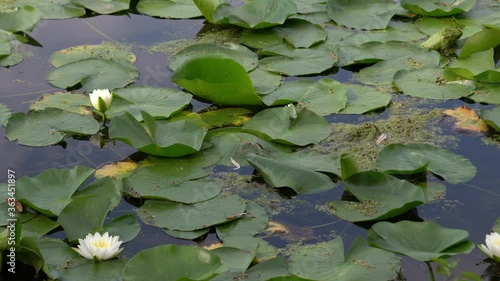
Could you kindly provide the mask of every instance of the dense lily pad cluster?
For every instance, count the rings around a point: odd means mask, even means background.
[[[48,94],[33,102],[28,113],[12,113],[9,107],[0,103],[0,124],[5,127],[5,138],[27,146],[46,146],[59,144],[72,137],[84,141],[92,136],[122,142],[145,154],[142,160],[121,162],[96,169],[82,166],[46,170],[34,176],[18,178],[16,189],[18,223],[15,229],[20,260],[51,279],[74,280],[103,280],[112,276],[119,280],[386,280],[395,279],[401,267],[397,253],[426,263],[470,252],[474,247],[465,230],[447,228],[431,222],[403,221],[392,223],[383,220],[396,218],[440,198],[447,188],[438,181],[456,185],[471,180],[477,169],[468,159],[443,148],[423,143],[408,144],[392,143],[385,132],[378,132],[365,140],[381,146],[373,170],[361,171],[354,159],[342,151],[320,153],[311,148],[332,135],[332,125],[325,118],[345,114],[378,113],[390,105],[393,95],[399,93],[417,98],[440,100],[467,98],[481,103],[500,104],[500,71],[495,57],[500,41],[500,5],[476,6],[474,0],[452,1],[330,0],[256,0],[233,6],[220,0],[138,0],[76,0],[46,1],[17,0],[0,3],[0,66],[11,66],[21,62],[22,56],[12,48],[19,43],[38,44],[28,33],[33,30],[40,19],[62,19],[89,15],[134,12],[161,18],[193,18],[203,16],[209,23],[238,30],[238,42],[195,43],[180,50],[166,61],[177,89],[133,85],[139,76],[135,55],[129,49],[112,45],[81,45],[57,51],[49,60],[53,68],[46,77],[49,84],[68,91]],[[221,166],[232,166],[236,170],[250,166],[255,169],[255,177],[273,188],[299,197],[303,194],[324,193],[341,184],[345,191],[342,197],[326,204],[330,213],[348,222],[369,222],[367,239],[356,237],[345,254],[342,238],[299,248],[286,259],[277,255],[276,249],[260,236],[269,224],[269,216],[263,207],[231,191],[225,190],[212,171]],[[143,250],[131,257],[108,255],[99,262],[91,262],[93,248],[89,246],[78,254],[71,249],[78,243],[94,243],[90,234],[112,236],[124,243],[137,239],[142,224],[152,226],[175,238],[200,241],[213,234],[221,243],[207,248],[172,245],[162,245]],[[481,110],[479,115],[492,131],[500,131],[500,107]],[[0,238],[6,239],[9,202],[0,203]],[[342,83],[332,78],[339,68],[355,70],[356,82]],[[135,205],[133,211],[111,217],[123,198]],[[193,98],[213,105],[201,111],[192,107]],[[63,230],[65,239],[49,238],[51,232]],[[105,88],[106,99],[87,94]],[[109,121],[102,128],[96,120],[100,113]],[[496,261],[497,254],[482,246],[483,251]],[[7,198],[5,184],[1,186],[0,199]],[[7,244],[0,239],[0,250],[7,251]]]

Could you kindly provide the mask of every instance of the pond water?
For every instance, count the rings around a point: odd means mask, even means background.
[[[131,14],[125,16],[104,15],[82,19],[56,20],[42,20],[30,35],[38,40],[44,47],[21,46],[25,58],[23,62],[13,67],[0,69],[0,102],[9,106],[13,112],[28,112],[30,103],[45,94],[60,91],[46,82],[46,75],[52,68],[48,60],[52,53],[65,48],[87,44],[99,44],[103,42],[128,45],[137,57],[135,64],[141,73],[135,85],[177,88],[170,80],[171,72],[167,67],[168,54],[151,50],[153,46],[168,41],[194,38],[205,27],[204,20],[165,20]],[[485,234],[489,233],[493,224],[500,214],[498,164],[500,157],[499,143],[485,143],[486,136],[454,130],[450,117],[428,120],[432,127],[425,130],[435,130],[435,143],[467,158],[477,167],[477,175],[470,181],[455,185],[443,182],[447,187],[445,196],[436,202],[418,207],[418,216],[423,220],[436,222],[446,227],[465,229],[470,233],[469,239],[476,244],[483,243]],[[336,236],[341,236],[347,248],[357,236],[366,237],[366,230],[363,226],[345,222],[321,209],[327,202],[342,197],[343,190],[340,185],[326,193],[288,198],[280,196],[271,187],[265,187],[257,192],[239,191],[242,197],[262,202],[273,201],[265,210],[273,210],[272,204],[276,204],[274,213],[270,213],[270,220],[286,224],[291,230],[290,235],[266,237],[268,241],[286,255],[299,245],[330,240]],[[105,164],[125,159],[131,155],[141,157],[134,148],[119,142],[101,149],[86,141],[67,139],[65,147],[59,145],[40,148],[21,146],[2,137],[0,144],[1,159],[0,171],[15,170],[18,177],[36,175],[49,168],[73,167],[79,165],[97,168]],[[469,104],[460,100],[442,102],[430,101],[420,102],[395,96],[392,104],[386,111],[366,116],[344,115],[329,116],[327,120],[340,128],[346,124],[375,124],[380,120],[387,120],[395,116],[405,116],[418,109],[425,115],[430,110],[443,110],[465,105],[472,109],[483,109],[491,107],[475,103]],[[215,234],[210,234],[206,240],[195,242],[172,238],[157,228],[141,223],[141,231],[138,237],[125,245],[123,256],[130,258],[143,249],[165,244],[208,245],[217,241]],[[476,248],[469,254],[455,257],[461,261],[455,272],[471,271],[481,275],[489,264],[481,264],[485,256]],[[420,263],[403,257],[401,274],[408,280],[428,280],[428,273],[424,263]],[[125,213],[135,212],[136,206],[123,200],[107,219],[108,220]],[[349,82],[352,78],[352,71],[342,69],[334,74],[327,76],[342,82]],[[213,172],[223,177],[234,171],[230,167],[216,166]],[[244,167],[239,174],[243,176],[251,176],[254,172],[252,167]],[[398,112],[394,106],[413,102],[415,104]],[[64,231],[56,231],[50,237],[64,238]],[[194,101],[194,108],[203,108],[208,104]],[[7,182],[7,173],[0,172],[0,182]],[[398,132],[387,131],[388,139]],[[5,136],[5,129],[0,126],[0,135]]]

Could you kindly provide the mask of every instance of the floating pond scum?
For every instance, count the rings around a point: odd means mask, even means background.
[[[500,230],[500,176],[500,2],[492,0],[400,0],[264,0],[242,1],[204,0],[72,0],[50,1],[13,0],[0,2],[0,130],[4,137],[0,142],[0,222],[1,280],[114,280],[326,280],[500,280],[498,234]]]

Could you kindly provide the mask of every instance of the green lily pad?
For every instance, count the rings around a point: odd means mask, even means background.
[[[280,26],[278,30],[281,36],[290,44],[296,48],[308,48],[314,45],[321,43],[325,41],[327,35],[324,29],[318,24],[314,24],[308,21],[300,19],[291,19],[286,21],[284,25]]]
[[[215,164],[220,160],[220,156],[218,154],[205,151],[200,151],[200,152],[193,154],[180,158],[171,158],[157,157],[149,155],[148,158],[139,162],[139,166],[147,166],[156,165],[173,166],[179,168],[184,168],[191,169],[195,167],[198,168],[202,168],[211,166]]]
[[[79,83],[87,91],[91,92],[95,89],[113,89],[123,87],[135,81],[138,76],[138,70],[134,64],[125,60],[118,60],[114,61],[110,60],[103,60],[94,58],[90,58],[69,63],[61,66],[49,72],[47,79],[49,83],[56,87],[63,88],[69,88],[77,86]]]
[[[343,114],[363,114],[372,111],[381,109],[386,107],[391,101],[392,95],[372,87],[367,86],[363,86],[355,84],[343,84],[347,89],[346,94],[347,98],[346,106],[338,113]]]
[[[234,126],[241,126],[250,120],[249,115],[253,113],[251,110],[244,108],[223,108],[225,109],[220,109],[206,112],[202,113],[201,116],[202,121],[214,127],[223,127],[231,125]]]
[[[259,49],[281,44],[283,42],[283,38],[280,34],[279,28],[273,28],[269,27],[271,28],[259,29],[253,30],[249,29],[242,31],[240,38],[242,44],[252,48]]]
[[[282,159],[281,157],[271,158],[260,156],[252,153],[247,155],[247,161],[263,176],[264,180],[272,186],[277,188],[286,187],[292,188],[296,193],[301,194],[317,193],[329,190],[335,186],[331,178],[321,172],[326,166],[318,167],[311,161],[316,158],[320,163],[331,162],[331,159],[321,159],[325,157],[318,155],[305,155],[302,153],[292,154],[288,157]],[[309,156],[309,161],[302,163],[302,159],[298,156]]]
[[[39,10],[32,6],[27,5],[23,6],[17,6],[7,8],[0,8],[0,25],[2,29],[13,32],[18,31],[29,31],[33,30],[41,18],[41,14]]]
[[[337,113],[346,106],[347,98],[346,94],[347,88],[342,84],[335,80],[328,78],[324,78],[317,81],[303,79],[290,81],[285,83],[275,91],[267,95],[263,98],[263,102],[268,106],[283,105],[297,102],[311,111],[319,115],[323,116]]]
[[[264,71],[259,68],[255,68],[255,69],[248,73],[250,78],[252,81],[255,90],[258,95],[264,95],[268,94],[278,88],[282,82],[283,77],[280,75]]]
[[[63,241],[59,239],[48,239],[46,238],[37,240],[37,244],[42,255],[45,263],[43,269],[44,273],[49,277],[55,280],[61,278],[69,267],[72,267],[88,263],[88,260],[82,257],[71,248],[68,244]]]
[[[12,115],[12,111],[11,111],[10,107],[2,103],[0,103],[0,125],[4,126],[4,128],[7,124],[9,119]]]
[[[219,256],[224,264],[228,269],[228,271],[235,272],[244,272],[249,266],[252,262],[255,256],[255,252],[240,249],[231,247],[223,247],[217,248],[211,251]]]
[[[257,55],[249,49],[241,45],[233,43],[216,44],[208,43],[201,43],[199,44],[195,44],[183,49],[172,56],[168,63],[169,68],[174,71],[187,61],[194,58],[207,56],[208,55],[216,55],[236,61],[248,72],[256,68],[258,64],[258,59]]]
[[[340,281],[355,280],[391,280],[395,278],[400,267],[399,259],[394,254],[374,248],[368,246],[367,242],[358,236],[353,242],[347,254],[344,254],[344,246],[341,238],[339,237],[330,241],[301,247],[291,255],[288,261],[288,265],[290,273],[302,278],[313,280],[330,280],[334,275],[336,280]]]
[[[193,0],[193,1],[198,8],[202,13],[205,18],[211,23],[214,23],[214,19],[213,16],[215,12],[219,5],[220,5],[226,2],[223,0]]]
[[[433,261],[439,258],[445,258],[459,254],[464,254],[468,253],[474,249],[474,244],[467,240],[469,234],[467,231],[459,229],[449,229],[432,222],[423,222],[401,221],[396,223],[380,222],[372,226],[367,235],[367,240],[370,246],[379,248],[408,256],[419,261]]]
[[[223,224],[217,225],[216,228],[217,235],[220,240],[224,241],[224,237],[231,236],[247,235],[252,236],[257,234],[264,230],[267,225],[268,221],[268,216],[264,208],[253,202],[248,202],[245,212],[240,219],[236,220]]]
[[[243,131],[239,128],[233,128],[229,127],[210,131],[205,139],[206,143],[214,146],[208,150],[219,154],[222,157],[218,164],[228,166],[233,166],[231,158],[238,163],[241,167],[249,165],[246,159],[247,154],[252,153],[263,155],[271,155],[283,152],[290,152],[290,147],[271,142],[252,134]]]
[[[196,57],[187,61],[173,73],[172,81],[192,93],[196,96],[219,104],[228,105],[259,105],[263,103],[260,98],[255,92],[252,82],[245,69],[237,62],[231,59],[215,55],[209,55],[201,57]]]
[[[176,18],[180,19],[185,18],[191,18],[203,16],[201,12],[192,0],[140,0],[136,7],[139,12],[151,16],[165,18]]]
[[[134,239],[140,233],[141,227],[136,221],[136,214],[126,214],[115,218],[102,227],[98,228],[95,232],[104,233],[108,232],[112,236],[119,236],[119,240],[125,243],[130,241]]]
[[[293,105],[285,107],[266,109],[258,113],[248,122],[242,128],[243,131],[258,134],[262,134],[275,142],[290,145],[304,146],[317,143],[329,136],[331,132],[331,128],[327,121],[322,117],[311,111],[305,108],[298,113]]]
[[[108,14],[115,13],[121,11],[128,10],[130,5],[130,0],[73,0],[73,4],[74,3],[81,5],[88,9],[101,14]]]
[[[94,169],[83,166],[77,166],[71,169],[67,168],[57,169],[48,169],[34,177],[30,178],[25,176],[18,179],[16,183],[16,194],[17,198],[23,205],[25,204],[42,213],[49,216],[58,216],[67,204],[71,202],[71,197],[76,190],[94,173]]]
[[[413,23],[409,22],[395,21],[391,21],[386,29],[380,30],[363,30],[352,33],[346,37],[342,39],[342,42],[358,45],[364,44],[370,42],[386,42],[397,41],[410,43],[418,41],[426,37],[424,34],[420,33]],[[332,41],[335,40],[334,36]]]
[[[8,139],[12,141],[17,140],[19,144],[31,146],[46,146],[56,144],[62,141],[67,134],[86,135],[92,135],[98,132],[100,126],[97,121],[88,117],[73,113],[66,112],[62,110],[53,108],[49,108],[41,111],[32,111],[25,115],[22,113],[16,113],[11,116],[5,130],[5,134]]]
[[[297,7],[293,1],[289,0],[257,0],[246,3],[245,5],[238,7],[233,7],[228,4],[221,4],[216,10],[213,16],[214,21],[219,24],[231,24],[245,28],[259,29],[283,24],[288,17],[296,13],[297,13]]]
[[[17,0],[13,3],[21,6],[25,5],[29,5],[35,7],[39,10],[41,14],[41,18],[46,19],[66,19],[71,18],[80,17],[85,15],[85,8],[74,4],[72,0],[43,1],[35,0]]]
[[[23,57],[21,54],[17,53],[13,53],[7,56],[1,56],[0,59],[0,66],[5,67],[9,67],[18,64],[23,61]]]
[[[365,84],[376,85],[392,85],[394,76],[398,70],[409,70],[429,68],[435,68],[439,66],[441,58],[441,55],[436,51],[432,51],[414,55],[395,58],[378,62],[372,66],[361,69],[355,76],[359,81]]]
[[[472,9],[476,3],[476,0],[465,0],[461,1],[449,0],[444,0],[437,2],[433,0],[402,0],[401,5],[413,13],[420,15],[432,17],[443,17],[463,13],[468,11]]]
[[[216,181],[208,179],[199,179],[208,175],[206,171],[201,168],[193,167],[184,167],[180,169],[176,166],[148,166],[140,168],[133,174],[124,180],[125,192],[129,192],[133,197],[137,197],[157,199],[166,199],[172,201],[190,204],[208,200],[213,198],[219,194],[222,188]]]
[[[152,248],[143,250],[134,256],[126,265],[123,272],[123,281],[154,280],[175,281],[180,280],[209,280],[214,276],[225,270],[220,259],[216,254],[202,248],[189,246],[171,245],[162,245]]]
[[[476,89],[474,90],[474,94],[470,96],[467,97],[473,100],[478,103],[483,103],[500,105],[500,84],[498,84],[476,83]]]
[[[145,121],[145,126],[140,123],[128,112],[112,119],[109,126],[109,138],[119,140],[134,147],[139,150],[152,155],[171,157],[179,157],[195,153],[200,150],[204,138],[206,134],[206,129],[184,120],[169,122],[156,121],[147,113],[142,110],[142,116]]]
[[[173,237],[181,239],[191,240],[196,239],[205,235],[209,233],[210,229],[211,228],[206,228],[204,229],[197,230],[191,231],[182,231],[176,230],[162,229],[164,232]]]
[[[427,144],[410,144],[406,145],[400,144],[390,144],[383,149],[379,154],[376,161],[376,165],[377,169],[386,173],[395,174],[411,174],[429,171],[440,176],[449,182],[455,184],[468,181],[474,177],[476,173],[476,168],[469,160],[462,156],[453,153],[447,150]]]
[[[167,118],[179,112],[190,104],[192,97],[193,96],[184,92],[166,88],[144,87],[127,87],[129,88],[120,89],[113,91],[114,97],[111,107],[105,113],[112,118],[127,112],[134,116],[139,121],[143,121],[141,111],[147,112],[151,116],[156,119],[162,119]]]
[[[136,56],[126,48],[122,48],[112,45],[108,45],[103,44],[99,45],[81,45],[68,48],[60,50],[52,54],[50,59],[50,63],[56,68],[60,67],[64,65],[82,60],[94,58],[95,59],[124,61],[128,61],[134,63],[136,59]]]
[[[122,280],[122,272],[127,262],[126,259],[115,259],[111,260],[103,261],[96,263],[87,263],[69,268],[59,280],[64,281],[73,281],[96,280],[108,280],[113,279],[118,280]]]
[[[90,98],[86,95],[68,92],[54,92],[56,93],[46,94],[41,97],[36,101],[31,104],[30,109],[35,111],[44,110],[48,108],[57,108],[65,111],[83,115],[92,115]]]
[[[467,79],[487,83],[500,83],[500,68],[495,68],[494,52],[493,48],[488,50],[474,53],[467,57],[451,61],[448,65],[448,69],[452,70],[456,74]]]
[[[220,195],[212,199],[194,204],[186,204],[168,201],[147,200],[144,205],[139,208],[138,215],[145,223],[151,225],[172,230],[189,231],[203,229],[215,225],[221,224],[238,218],[238,216],[246,210],[246,204],[239,196],[233,195]]]
[[[41,215],[37,215],[22,223],[22,237],[27,237],[40,238],[49,232],[53,230],[59,226],[59,223],[56,222],[45,216]]]
[[[480,117],[491,127],[495,130],[495,131],[500,132],[500,108],[498,105],[497,107],[487,110],[481,110],[480,113]]]
[[[372,29],[385,29],[388,25],[390,20],[399,11],[399,5],[391,0],[377,0],[368,2],[363,0],[340,0],[338,1],[328,1],[326,7],[329,17],[337,23],[337,24],[346,26],[350,28],[371,30]]]
[[[412,70],[401,70],[397,72],[394,77],[394,82],[398,88],[406,94],[417,97],[440,100],[455,99],[468,96],[472,94],[475,87],[473,81],[467,80],[461,80],[453,71],[439,68],[426,68],[428,69]]]
[[[260,54],[269,56],[264,58],[259,61],[260,68],[266,71],[273,72],[285,75],[295,76],[320,73],[333,67],[337,61],[336,56],[332,50],[324,45],[315,46],[307,49],[302,48],[297,49],[290,45],[285,43],[285,44],[271,46],[259,51]]]
[[[360,202],[348,201],[341,201],[337,200],[329,202],[328,205],[334,215],[351,222],[381,220],[393,217],[400,215],[425,202],[425,198],[423,190],[419,187],[407,181],[398,179],[394,177],[384,173],[368,171],[355,174],[342,181],[345,188],[357,198]]]
[[[87,196],[91,196],[96,195],[102,198],[106,198],[110,199],[111,204],[110,208],[114,208],[118,206],[121,201],[121,193],[119,189],[115,185],[113,181],[109,178],[105,177],[97,180],[87,185],[84,189],[80,189],[77,193],[72,196],[72,199],[74,199]]]
[[[219,275],[210,280],[213,281],[240,280],[241,281],[247,280],[258,281],[266,281],[275,280],[272,278],[276,277],[275,281],[285,281],[287,276],[292,276],[288,271],[288,265],[286,259],[281,256],[279,257],[273,258],[266,260],[251,267],[243,273],[237,272],[226,272]],[[290,281],[304,281],[307,279],[302,279],[298,277],[294,277],[300,279],[291,279]]]

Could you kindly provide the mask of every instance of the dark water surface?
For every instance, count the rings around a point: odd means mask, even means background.
[[[24,46],[22,48],[33,55],[27,55],[22,63],[8,69],[0,68],[0,102],[7,104],[15,112],[28,112],[30,102],[44,94],[61,90],[52,87],[46,81],[46,75],[52,68],[48,60],[51,54],[57,50],[84,44],[99,44],[106,40],[133,45],[132,50],[137,57],[136,65],[141,73],[136,85],[175,87],[170,81],[166,54],[145,52],[141,46],[150,46],[161,42],[183,38],[194,38],[203,26],[203,20],[160,20],[145,16],[132,15],[128,16],[100,16],[91,18],[54,21],[41,21],[35,31],[30,34],[42,44],[43,48]],[[492,225],[500,215],[500,181],[499,170],[500,150],[497,146],[484,144],[479,136],[460,134],[458,145],[447,147],[471,160],[478,169],[476,177],[468,183],[455,185],[447,184],[446,197],[438,202],[419,207],[418,212],[422,219],[436,222],[446,227],[466,229],[470,234],[470,240],[476,243],[484,243],[485,234],[489,233]],[[39,148],[24,147],[2,138],[0,142],[0,182],[6,182],[8,168],[14,170],[18,177],[25,175],[33,176],[49,168],[72,167],[76,165],[85,165],[95,169],[105,163],[121,160],[136,152],[134,148],[117,142],[116,146],[99,149],[87,141],[67,140],[67,147],[58,146]],[[353,224],[341,221],[337,218],[324,212],[317,210],[316,206],[341,197],[342,189],[340,186],[326,194],[299,196],[302,202],[289,212],[271,218],[272,220],[285,221],[299,228],[308,229],[312,226],[314,237],[305,242],[309,243],[330,240],[333,234],[342,236],[347,249],[356,236],[366,236],[366,230]],[[142,230],[138,237],[126,245],[123,255],[131,257],[140,250],[166,243],[191,244],[195,242],[177,240],[172,238],[159,229],[142,225]],[[477,265],[485,257],[476,249],[471,254],[458,256],[460,263],[457,272],[471,271],[481,275],[487,265]],[[403,259],[403,275],[409,280],[428,280],[427,269],[423,263],[418,263],[408,259]],[[107,219],[132,211],[135,207],[123,202]],[[346,82],[352,77],[349,71],[341,70],[332,77],[342,82]],[[336,116],[328,120],[337,122],[357,122],[358,116]],[[277,247],[284,247],[290,242],[273,236],[267,240]],[[465,104],[461,101],[438,103],[444,108],[450,108]],[[445,134],[458,134],[444,123],[443,128]],[[215,241],[215,237],[212,233],[204,243],[208,244]],[[217,171],[233,171],[229,168],[217,167]],[[484,107],[477,104],[467,105],[475,109]],[[243,173],[252,173],[252,169],[243,169]],[[52,234],[56,237],[62,237],[63,232]],[[4,137],[4,128],[0,126],[0,134]],[[383,113],[379,117],[384,119],[388,113]]]

